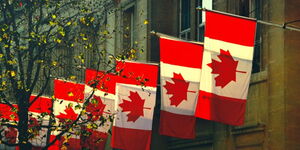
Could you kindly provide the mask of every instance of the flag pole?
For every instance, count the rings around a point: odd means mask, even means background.
[[[155,36],[169,39],[173,40],[182,41],[184,42],[198,44],[203,45],[204,43],[203,42],[193,41],[189,41],[181,39],[177,37],[174,37],[169,35],[154,31],[153,29],[151,32],[150,30],[150,34],[155,35]]]
[[[300,32],[300,28],[297,28],[288,26],[286,25],[290,23],[291,22],[287,22],[281,25],[282,24],[277,24],[261,20],[258,20],[254,18],[247,17],[234,14],[220,11],[216,10],[209,10],[205,8],[201,8],[199,5],[197,8],[196,6],[196,10],[203,11],[209,11],[218,13],[231,16],[236,17],[237,17],[250,20],[257,21],[257,23],[264,24],[264,25],[268,25],[276,27],[290,30],[295,31],[296,31]],[[296,20],[299,21],[300,21],[300,20]]]

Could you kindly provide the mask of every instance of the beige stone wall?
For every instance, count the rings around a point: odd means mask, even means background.
[[[285,67],[284,65],[285,79],[285,108],[286,112],[285,117],[285,130],[286,136],[285,140],[286,144],[286,149],[291,149],[293,150],[300,149],[300,125],[299,127],[300,121],[300,101],[299,94],[300,84],[299,86],[300,80],[299,76],[300,70],[300,63],[299,59],[300,53],[300,32],[286,30],[284,33],[285,40],[284,41],[284,61]],[[300,1],[290,0],[285,0],[285,22],[295,21],[300,19],[300,10],[299,12]],[[288,25],[300,28],[300,23],[299,21]]]

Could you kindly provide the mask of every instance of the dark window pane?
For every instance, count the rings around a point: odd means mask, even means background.
[[[132,7],[128,9],[123,12],[123,49],[126,50],[130,49],[132,45],[132,37],[133,23],[134,7]]]
[[[202,11],[196,11],[197,14],[198,24],[201,24],[202,22]],[[197,6],[202,7],[202,0],[197,0],[196,3],[196,7],[199,7]]]
[[[248,17],[249,15],[249,0],[240,0],[240,8],[239,12],[240,10],[240,15],[243,16],[244,16]]]
[[[186,40],[190,40],[191,39],[191,35],[190,30],[187,34]]]
[[[181,31],[186,29],[190,27],[190,0],[181,0]]]
[[[262,45],[261,36],[261,25],[259,24],[257,24],[256,35],[255,40],[254,51],[253,62],[252,73],[255,73],[261,71],[261,43]],[[260,19],[261,19],[261,4],[260,0],[255,0],[255,5],[254,9],[256,10],[251,10],[255,12],[255,18]]]
[[[198,28],[199,32],[199,35],[198,33],[199,39],[198,40],[202,42],[204,41],[204,26]]]

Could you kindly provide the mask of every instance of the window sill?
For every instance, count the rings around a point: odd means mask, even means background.
[[[205,138],[199,138],[197,135],[196,139],[187,140],[185,139],[170,140],[169,143],[169,149],[183,149],[189,147],[198,147],[202,145],[212,145],[213,143],[213,135],[207,135],[209,136],[205,136]]]
[[[262,71],[261,71],[257,73],[255,73],[251,75],[250,84],[251,85],[263,82],[267,80],[268,71],[266,70]]]
[[[265,125],[258,123],[250,123],[250,124],[243,126],[237,127],[233,127],[232,131],[231,129],[231,134],[234,135],[244,134],[249,133],[263,131],[265,129]]]

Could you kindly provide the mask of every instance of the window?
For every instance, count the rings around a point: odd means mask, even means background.
[[[262,1],[260,0],[240,0],[240,15],[248,17],[255,18],[259,20],[262,19],[262,9],[261,11]],[[252,69],[252,73],[256,73],[261,71],[262,70],[261,59],[261,42],[262,44],[261,25],[259,24],[257,24],[256,35],[254,48],[253,65]]]
[[[261,71],[262,69],[261,52],[262,54],[261,46],[262,42],[261,25],[262,24],[257,24],[256,34],[255,43],[254,51],[253,66],[252,71],[253,73]],[[254,16],[254,17],[259,20],[262,19],[262,10],[261,6],[262,1],[258,0],[251,0],[251,6],[255,6],[255,8],[251,8],[250,15],[251,15],[252,11]]]
[[[180,0],[180,15],[179,20],[180,22],[179,37],[186,40],[190,39],[191,30],[190,27],[191,23],[190,25],[191,20],[190,22],[191,15],[190,17],[191,1],[189,0]]]
[[[199,41],[203,42],[204,40],[204,34],[205,18],[205,11],[198,11],[196,12],[197,18],[196,16],[197,22],[197,33],[196,38],[197,36],[197,41]],[[196,7],[199,7],[207,9],[212,9],[212,0],[196,0]]]
[[[127,9],[123,12],[123,49],[126,50],[127,50],[133,47],[134,35],[134,6],[131,7]]]

